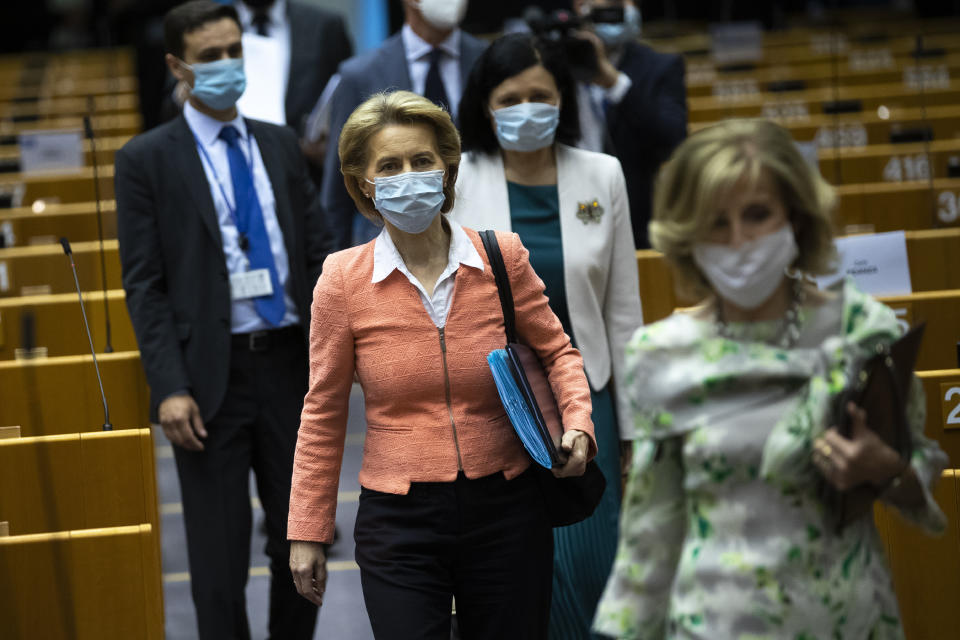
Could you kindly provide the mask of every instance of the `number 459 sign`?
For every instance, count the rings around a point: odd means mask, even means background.
[[[941,383],[942,414],[944,417],[944,429],[960,429],[960,381],[953,381],[952,383]]]

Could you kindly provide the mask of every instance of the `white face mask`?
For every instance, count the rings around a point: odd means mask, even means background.
[[[723,244],[697,243],[693,248],[694,261],[718,294],[743,309],[754,309],[770,298],[784,277],[786,268],[790,266],[799,254],[791,224],[784,224],[780,230],[744,244],[735,249]]]
[[[528,152],[535,151],[553,144],[558,126],[560,110],[558,106],[539,102],[525,102],[491,111],[496,127],[496,135],[500,145],[503,149]]]
[[[386,177],[376,177],[372,183],[375,187],[374,203],[376,208],[387,221],[395,227],[407,233],[418,234],[426,230],[440,211],[445,201],[443,190],[445,170],[432,170],[434,171],[408,172]]]
[[[419,0],[419,9],[425,20],[434,27],[441,30],[451,30],[458,26],[464,17],[467,7],[467,0]]]

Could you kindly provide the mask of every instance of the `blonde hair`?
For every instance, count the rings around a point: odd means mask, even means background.
[[[794,228],[799,254],[792,267],[812,275],[830,272],[835,256],[832,219],[837,200],[834,190],[803,157],[786,129],[770,121],[753,119],[724,121],[697,132],[682,143],[661,170],[656,183],[653,218],[648,228],[652,246],[662,252],[675,268],[678,292],[691,298],[709,293],[711,288],[692,258],[692,246],[704,238],[716,219],[717,201],[744,179],[748,188],[754,187],[765,171],[772,178]]]
[[[347,190],[361,213],[369,219],[379,224],[383,223],[382,217],[376,210],[371,199],[367,198],[359,187],[364,179],[369,160],[369,143],[373,136],[387,126],[422,124],[429,126],[435,133],[439,154],[446,167],[444,191],[445,201],[441,209],[444,214],[452,209],[455,201],[455,184],[460,161],[460,136],[448,113],[426,98],[408,91],[394,91],[374,94],[354,110],[342,128],[338,145],[340,167]]]

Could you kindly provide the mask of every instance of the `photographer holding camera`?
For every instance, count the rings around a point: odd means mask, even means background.
[[[578,147],[613,154],[620,160],[626,179],[636,248],[649,248],[647,228],[651,213],[653,180],[660,165],[686,136],[687,114],[683,59],[679,55],[659,53],[637,41],[641,28],[641,13],[633,0],[573,0],[569,35],[583,43],[590,43],[592,52],[572,42],[565,46],[579,81],[577,98],[580,105],[581,137]]]

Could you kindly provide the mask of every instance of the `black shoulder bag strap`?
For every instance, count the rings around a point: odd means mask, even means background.
[[[480,236],[495,278],[500,299],[505,326],[506,340],[508,344],[517,342],[516,337],[514,301],[510,284],[505,265],[494,230],[480,231]]]

